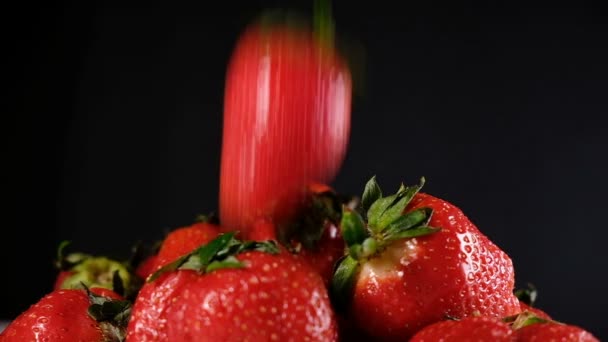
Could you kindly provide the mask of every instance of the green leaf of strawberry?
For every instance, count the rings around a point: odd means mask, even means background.
[[[347,306],[348,300],[353,291],[355,277],[359,269],[360,265],[358,261],[349,255],[345,255],[342,259],[338,261],[338,265],[335,271],[334,276],[331,281],[330,294],[333,301],[336,306],[341,308]]]
[[[402,184],[397,193],[393,195],[385,197],[381,197],[374,202],[370,207],[367,214],[369,222],[369,224],[375,232],[382,230],[401,216],[406,207],[417,192],[421,189],[424,184],[424,178],[422,178],[419,185],[410,187],[406,187]]]
[[[234,237],[238,233],[234,231],[221,234],[208,243],[203,245],[195,250],[160,268],[149,277],[147,281],[152,282],[164,273],[170,272],[179,269],[187,269],[196,270],[203,273],[207,273],[224,268],[238,268],[244,266],[235,257],[235,255],[248,251],[256,250],[272,254],[278,253],[279,251],[276,241],[265,241],[261,242],[255,241],[242,241]]]
[[[366,229],[364,220],[357,212],[346,207],[344,207],[341,222],[341,227],[342,235],[344,239],[348,246],[356,245],[362,243],[369,235]]]
[[[382,197],[382,192],[379,185],[376,181],[376,176],[373,176],[366,184],[361,199],[361,207],[363,215],[367,215],[367,211],[368,211],[372,204]]]

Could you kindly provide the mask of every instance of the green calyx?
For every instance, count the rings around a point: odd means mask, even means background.
[[[339,261],[332,280],[332,294],[338,305],[346,303],[351,294],[355,278],[362,263],[380,254],[395,241],[423,236],[438,232],[440,228],[428,226],[433,212],[431,208],[421,208],[404,213],[408,205],[424,184],[424,178],[421,179],[420,184],[407,187],[402,184],[398,191],[394,195],[384,196],[374,176],[366,184],[359,206],[354,210],[347,207],[343,207],[341,226],[342,235],[348,247],[348,254]]]
[[[421,208],[404,213],[405,209],[424,184],[424,179],[417,185],[409,187],[402,185],[395,194],[383,198],[382,191],[373,176],[365,186],[360,205],[355,211],[347,207],[343,208],[341,224],[342,233],[349,248],[350,254],[355,260],[359,260],[372,257],[376,254],[381,252],[388,246],[397,240],[422,236],[436,232],[440,229],[428,226],[433,210],[429,208]]]
[[[122,263],[110,259],[106,257],[90,257],[75,265],[70,269],[71,275],[66,278],[60,288],[82,288],[81,283],[89,287],[98,287],[108,289],[125,296],[125,290],[131,282],[131,275],[127,268]]]
[[[335,26],[332,17],[331,4],[331,0],[315,0],[314,4],[313,17],[313,27],[316,38],[323,44],[332,47],[334,46]]]
[[[248,251],[259,251],[274,254],[279,253],[279,249],[275,241],[242,241],[235,238],[236,232],[229,232],[220,235],[213,240],[188,254],[183,256],[171,263],[164,266],[152,274],[147,280],[149,282],[153,281],[163,274],[169,272],[180,269],[186,269],[195,270],[201,273],[208,273],[219,269],[232,268],[241,268],[246,265],[237,259],[235,255]]]
[[[510,325],[512,329],[516,330],[527,326],[539,323],[553,323],[560,324],[562,323],[554,320],[548,320],[540,317],[529,311],[526,311],[521,313],[503,318],[502,321]]]
[[[94,256],[89,254],[77,252],[66,254],[66,248],[72,243],[69,241],[62,241],[59,245],[55,262],[56,268],[61,271],[68,271],[69,274],[58,287],[62,289],[66,289],[83,288],[83,284],[87,287],[94,287],[105,288],[113,291],[120,295],[130,299],[134,297],[141,286],[142,280],[135,276],[132,271],[128,262],[122,262],[103,256]]]
[[[126,332],[132,309],[131,301],[125,300],[117,300],[98,295],[91,292],[87,286],[83,284],[83,286],[87,293],[90,303],[87,314],[97,321],[104,336],[104,341],[125,341],[126,337]]]
[[[56,256],[54,263],[55,266],[58,270],[63,271],[69,270],[76,265],[89,258],[92,257],[90,254],[82,253],[72,253],[66,254],[66,250],[69,245],[71,245],[71,241],[65,240],[59,243],[59,245],[57,249]]]
[[[312,22],[308,16],[298,11],[285,9],[273,9],[264,11],[256,20],[256,24],[263,29],[267,29],[273,27],[278,27],[287,28],[295,32],[312,32],[314,38],[323,45],[327,47],[333,48],[335,39],[335,26],[333,21],[330,0],[315,0],[313,9]]]

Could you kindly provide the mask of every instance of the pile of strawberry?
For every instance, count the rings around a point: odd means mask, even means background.
[[[0,342],[23,341],[318,341],[599,341],[582,328],[553,320],[547,313],[533,307],[534,291],[514,291],[514,269],[510,257],[484,235],[456,205],[421,191],[425,179],[412,186],[401,185],[395,193],[384,194],[374,176],[367,182],[360,196],[344,196],[326,184],[337,174],[345,154],[350,126],[350,69],[333,47],[333,28],[323,15],[316,22],[314,34],[286,24],[275,16],[254,24],[241,38],[233,57],[226,82],[225,118],[220,186],[220,216],[202,216],[190,225],[172,230],[155,248],[139,249],[129,261],[81,253],[66,253],[67,243],[60,244],[56,261],[58,272],[54,290],[21,314],[0,334]]]

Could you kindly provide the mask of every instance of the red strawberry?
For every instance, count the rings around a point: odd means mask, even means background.
[[[120,341],[124,340],[125,333],[130,311],[130,303],[121,299],[121,297],[107,289],[91,288],[90,292],[80,289],[72,289],[56,290],[47,295],[16,318],[0,335],[0,341],[4,342],[41,341],[87,342]]]
[[[321,226],[322,232],[318,240],[309,246],[303,246],[301,242],[292,239],[290,243],[281,243],[278,247],[287,252],[292,252],[310,265],[322,278],[327,287],[330,284],[336,262],[343,256],[345,245],[338,227],[330,221]],[[276,233],[276,227],[273,223],[266,219],[260,219],[254,222],[252,231],[247,237],[252,240],[277,240]]]
[[[297,254],[307,262],[321,275],[326,285],[330,284],[335,264],[344,254],[345,244],[338,226],[340,219],[342,205],[347,203],[347,199],[340,198],[331,187],[323,184],[315,183],[309,185],[307,197],[303,205],[293,219],[281,225],[276,225],[269,219],[262,218],[255,221],[252,230],[246,235],[249,240],[277,240],[288,250]]]
[[[288,19],[262,20],[248,27],[238,40],[230,60],[225,83],[224,117],[220,180],[220,223],[228,230],[235,229],[245,234],[258,217],[268,217],[278,224],[292,217],[306,196],[306,188],[310,181],[328,183],[335,177],[344,159],[350,131],[351,97],[351,75],[346,63],[334,48],[332,26],[328,15],[317,22],[316,31],[293,25]]]
[[[518,342],[547,341],[574,342],[599,342],[599,340],[589,332],[577,326],[559,323],[550,321],[551,322],[542,322],[529,325],[526,326],[517,330]]]
[[[410,342],[436,342],[440,341],[445,342],[516,342],[515,334],[509,325],[497,318],[484,316],[472,316],[459,320],[447,320],[438,322],[425,327],[413,336]]]
[[[461,320],[451,320],[441,321],[427,326],[415,334],[410,341],[415,342],[435,342],[439,341],[448,342],[464,342],[468,341],[475,342],[499,342],[503,341],[520,342],[542,341],[585,342],[595,342],[599,341],[590,333],[579,327],[541,318],[529,312],[519,314],[500,319],[494,317],[474,316],[468,317]]]
[[[567,324],[553,320],[543,318],[538,316],[531,312],[525,311],[518,315],[507,317],[503,320],[511,325],[511,328],[516,332],[517,342],[547,341],[582,342],[600,342],[591,333],[577,326]]]
[[[332,283],[332,291],[340,307],[346,307],[357,324],[375,340],[398,341],[406,340],[422,327],[448,317],[462,318],[474,315],[501,317],[520,313],[519,302],[513,293],[514,275],[512,263],[509,257],[476,228],[474,224],[455,206],[445,201],[426,194],[418,193],[423,184],[411,187],[401,187],[395,195],[384,197],[373,177],[367,184],[361,203],[361,214],[347,209],[343,212],[341,224],[342,234],[349,247],[349,253],[339,264]]]
[[[93,287],[110,289],[128,298],[134,297],[136,293],[141,285],[141,281],[130,268],[126,262],[121,262],[105,256],[95,256],[83,253],[73,253],[65,254],[65,249],[71,243],[68,241],[64,241],[59,245],[55,265],[59,270],[54,285],[54,290],[81,288],[83,284],[87,287],[93,288]]]
[[[273,242],[244,242],[234,239],[234,233],[226,233],[179,260],[166,266],[151,276],[136,300],[127,335],[128,341],[287,341],[335,341],[337,337],[335,320],[326,290],[320,277],[303,262],[289,253],[280,252]]]
[[[212,223],[205,221],[201,221],[188,226],[178,228],[170,232],[161,243],[159,251],[156,257],[156,263],[153,270],[155,270],[170,263],[183,256],[188,254],[203,244],[205,244],[214,239],[219,233],[219,227]]]

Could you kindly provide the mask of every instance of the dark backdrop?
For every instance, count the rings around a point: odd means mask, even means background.
[[[460,206],[479,228],[513,257],[519,286],[531,281],[541,290],[538,305],[560,320],[582,325],[603,339],[608,337],[603,309],[608,306],[606,229],[607,155],[608,71],[607,16],[599,7],[532,7],[513,2],[492,5],[454,2],[366,2],[334,1],[334,14],[339,31],[359,40],[366,53],[365,93],[354,102],[350,148],[343,169],[333,185],[340,191],[358,194],[369,177],[375,173],[383,187],[393,190],[403,181],[410,183],[425,175],[427,190]],[[36,6],[29,3],[4,14],[14,20],[4,32],[10,39],[4,43],[11,62],[4,67],[16,75],[8,94],[9,108],[3,117],[4,221],[2,244],[3,277],[0,318],[11,319],[50,290],[54,275],[51,262],[58,241],[70,238],[78,250],[126,257],[133,241],[159,239],[164,230],[190,223],[196,214],[216,211],[221,133],[223,82],[226,64],[239,32],[262,9],[279,5],[308,10],[309,2],[252,1],[203,3],[197,2],[134,6],[96,3]]]

